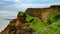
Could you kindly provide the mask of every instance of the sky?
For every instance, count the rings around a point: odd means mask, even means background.
[[[60,0],[0,0],[0,10],[4,10],[17,11],[23,11],[27,9],[28,8],[40,8],[49,7],[51,5],[57,5],[55,4],[60,5]]]

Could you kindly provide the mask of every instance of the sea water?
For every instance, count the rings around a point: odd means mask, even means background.
[[[6,28],[9,23],[11,19],[15,19],[17,15],[18,12],[14,12],[6,11],[0,11],[0,32]]]

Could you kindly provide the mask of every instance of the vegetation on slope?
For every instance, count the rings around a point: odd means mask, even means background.
[[[58,21],[60,18],[60,13],[54,12],[53,11],[49,13],[47,17],[47,25],[49,25],[56,21]]]
[[[18,13],[17,17],[21,17],[21,16],[26,17],[23,19],[24,22],[28,22],[29,23],[29,26],[27,27],[26,26],[22,26],[22,30],[24,31],[22,33],[26,34],[26,31],[27,29],[26,28],[30,28],[34,30],[34,32],[32,34],[38,34],[38,32],[41,30],[41,32],[40,32],[41,34],[60,34],[60,13],[56,13],[56,12],[51,12],[48,14],[48,16],[47,16],[47,21],[46,22],[47,22],[47,27],[44,26],[44,24],[42,22],[38,17],[31,16],[23,12],[20,12]],[[18,33],[21,33],[20,29],[21,29],[20,26],[19,27],[15,27],[15,24],[12,22],[9,25],[10,26],[13,27],[13,28],[11,28],[13,31],[10,31],[10,33],[14,34],[13,33],[19,34]],[[18,28],[18,29],[14,30],[14,28]],[[41,30],[42,29],[42,30]]]
[[[46,27],[42,30],[42,34],[60,34],[60,20],[57,21],[53,23],[47,27]]]
[[[54,12],[50,12],[47,17],[47,24],[48,26],[43,28],[41,34],[60,34],[60,13]]]
[[[29,24],[29,28],[31,28],[37,33],[38,32],[40,28],[44,27],[44,25],[39,18],[31,16],[22,12],[18,12],[22,14],[23,17],[25,14],[26,17],[24,21],[27,21]],[[20,14],[17,15],[22,16]],[[24,26],[23,25],[23,27],[24,27]],[[25,26],[25,28],[26,28],[26,27]]]
[[[60,34],[59,31],[60,33],[60,14],[55,12],[50,12],[47,17],[47,24],[48,26],[44,28],[43,29],[41,33],[44,34]],[[23,13],[24,14],[26,15],[25,21],[29,22],[29,27],[35,30],[35,34],[36,33],[43,27],[44,27],[44,25],[39,18],[31,16],[27,14]]]
[[[30,22],[29,27],[34,29],[36,33],[38,32],[40,28],[44,27],[44,25],[39,18],[31,16],[27,14],[26,13],[27,18],[26,16],[26,21]]]

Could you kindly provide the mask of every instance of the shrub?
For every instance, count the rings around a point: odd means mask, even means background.
[[[50,24],[60,19],[60,14],[55,12],[50,12],[47,16],[47,23]]]
[[[23,16],[24,12],[18,12],[18,16]]]
[[[44,34],[60,34],[60,26],[57,25],[60,25],[60,20],[59,20],[55,22],[54,22],[50,25],[49,26],[42,29],[41,33]]]
[[[12,27],[16,25],[14,23],[10,23],[10,24],[8,25]]]
[[[44,26],[40,19],[38,17],[34,17],[27,14],[26,15],[26,21],[30,22],[29,27],[35,30],[36,34],[38,31],[38,30]]]

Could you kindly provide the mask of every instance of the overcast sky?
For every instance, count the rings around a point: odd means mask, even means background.
[[[34,8],[32,7],[39,8],[44,7],[48,7],[53,4],[56,5],[54,4],[59,4],[60,6],[60,0],[0,0],[0,10],[9,10],[16,11],[25,10],[27,8]]]

